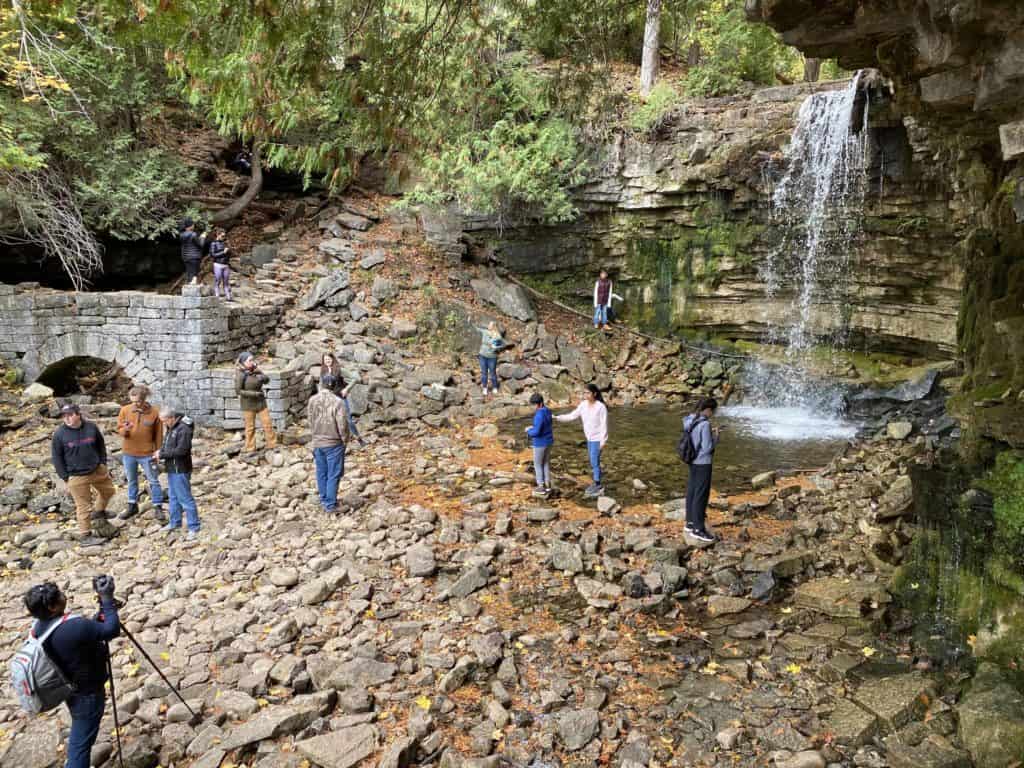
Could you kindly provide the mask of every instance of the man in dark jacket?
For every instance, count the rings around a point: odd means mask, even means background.
[[[56,621],[61,623],[44,642],[44,650],[77,690],[66,702],[71,717],[71,726],[67,741],[65,768],[89,768],[91,750],[97,738],[105,706],[104,685],[107,679],[108,641],[120,635],[120,625],[114,595],[114,582],[111,576],[95,582],[101,609],[94,620],[65,614],[67,600],[55,583],[48,582],[34,586],[25,595],[24,602],[31,615],[37,619],[32,630],[35,637],[41,637]]]
[[[206,236],[205,231],[201,234],[196,234],[194,222],[190,219],[186,218],[183,223],[183,228],[180,234],[181,248],[181,254],[186,270],[186,279],[193,284],[197,284]]]
[[[97,533],[105,536],[113,534],[112,526],[106,523],[106,506],[116,492],[107,468],[107,454],[103,435],[95,424],[82,418],[79,407],[74,404],[66,404],[60,409],[63,423],[54,433],[51,445],[52,462],[58,476],[66,485],[74,500],[79,531],[77,537],[84,546],[102,543],[102,539],[93,538],[92,519],[97,518]],[[98,508],[94,511],[92,494],[95,489],[99,499]]]
[[[245,430],[245,450],[249,453],[255,452],[255,421],[258,416],[262,424],[266,448],[271,450],[276,447],[277,441],[263,389],[270,378],[259,370],[255,356],[250,352],[244,352],[239,357],[235,380],[235,388],[240,400]]]
[[[169,504],[169,522],[162,530],[172,532],[180,528],[182,523],[182,508],[185,510],[188,531],[186,535],[186,541],[194,541],[198,536],[200,525],[197,507],[191,489],[192,458],[191,454],[192,438],[194,429],[192,420],[182,415],[169,406],[163,406],[159,414],[164,426],[165,436],[161,448],[154,454],[154,458],[163,461],[167,475]]]

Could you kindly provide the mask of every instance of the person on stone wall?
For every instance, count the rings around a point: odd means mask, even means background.
[[[82,546],[90,546],[102,543],[104,539],[114,535],[117,531],[106,520],[106,508],[115,491],[107,466],[107,451],[102,433],[94,423],[83,419],[78,404],[64,404],[60,411],[63,423],[54,433],[51,444],[51,458],[58,477],[63,481],[74,500],[78,527],[77,539]],[[99,502],[95,511],[93,504],[93,491],[98,495]],[[93,536],[94,528],[101,538]]]
[[[185,267],[187,280],[192,284],[197,284],[206,238],[206,231],[199,235],[195,231],[195,222],[187,217],[182,223],[182,230],[180,234],[181,248],[181,254]]]
[[[210,244],[209,251],[213,263],[214,281],[214,290],[215,296],[220,297],[222,287],[227,301],[232,301],[230,282],[230,276],[231,272],[229,263],[230,249],[225,241],[226,234],[223,229],[216,229],[213,240]]]
[[[168,506],[169,520],[162,530],[170,533],[179,529],[182,524],[182,510],[184,510],[187,529],[186,541],[195,541],[198,537],[200,529],[200,521],[196,503],[191,490],[193,421],[168,405],[160,409],[160,418],[166,431],[161,447],[153,455],[153,459],[162,461],[167,475],[169,502]]]
[[[606,329],[610,327],[613,298],[622,301],[622,297],[613,293],[613,284],[609,277],[607,270],[602,269],[599,274],[599,279],[595,282],[593,295],[594,311],[593,323],[595,329]]]
[[[335,392],[337,381],[332,374],[328,373],[320,377],[318,392],[308,400],[307,412],[316,472],[316,478],[320,504],[327,514],[337,513],[337,495],[339,483],[344,474],[346,444],[349,438],[348,413],[341,399]]]
[[[252,352],[244,352],[239,356],[235,380],[235,390],[239,397],[245,428],[245,450],[249,453],[254,453],[256,449],[255,438],[255,424],[257,417],[261,420],[266,449],[271,450],[276,447],[277,441],[263,389],[270,378],[259,370],[256,359]]]
[[[601,454],[608,439],[608,420],[607,409],[600,391],[596,385],[592,383],[585,386],[583,399],[573,412],[553,417],[560,422],[569,422],[577,419],[581,420],[585,436],[592,473],[593,482],[584,492],[585,497],[596,497],[604,494],[602,469],[600,464]]]
[[[481,374],[481,386],[485,397],[492,393],[497,394],[499,383],[496,371],[497,365],[497,359],[499,352],[507,346],[503,331],[493,319],[486,328],[476,327],[481,335],[481,342],[479,350],[479,358]]]
[[[128,486],[128,506],[122,516],[128,519],[138,514],[138,497],[139,493],[138,472],[140,466],[146,478],[155,516],[162,521],[164,498],[158,475],[158,469],[151,457],[163,440],[163,429],[157,408],[146,401],[150,393],[146,386],[134,386],[129,393],[130,403],[121,408],[117,421],[117,431],[122,437],[122,461]]]

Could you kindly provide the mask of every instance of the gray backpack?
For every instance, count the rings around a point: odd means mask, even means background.
[[[77,690],[44,649],[44,644],[54,630],[68,621],[79,617],[75,615],[65,615],[62,619],[55,621],[38,639],[31,630],[28,638],[20,650],[15,654],[10,663],[11,683],[23,710],[31,714],[38,714],[52,709],[68,699]]]

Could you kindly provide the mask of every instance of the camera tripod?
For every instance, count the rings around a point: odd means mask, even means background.
[[[127,628],[121,625],[120,630],[138,650],[194,718],[197,716],[176,686],[174,686],[140,643]],[[119,719],[117,709],[114,679],[110,653],[109,642],[107,642],[107,670],[110,687],[110,692],[115,728],[115,734],[117,742],[118,756],[121,767],[124,768]]]

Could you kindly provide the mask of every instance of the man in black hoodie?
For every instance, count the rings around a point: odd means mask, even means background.
[[[60,409],[63,423],[54,433],[51,445],[51,457],[54,468],[74,499],[79,530],[78,539],[84,545],[100,544],[102,540],[93,537],[92,519],[97,518],[97,532],[104,533],[111,527],[106,522],[106,506],[116,492],[107,468],[107,454],[103,435],[94,423],[84,420],[78,406],[74,404],[66,404]],[[98,509],[93,509],[93,489],[97,493],[99,500]]]
[[[187,279],[193,284],[197,284],[206,236],[206,233],[196,234],[194,222],[187,217],[183,222],[183,227],[180,234],[182,259],[185,265]]]
[[[163,461],[167,475],[169,504],[169,523],[162,529],[169,533],[179,529],[182,523],[182,509],[185,509],[187,528],[186,541],[193,541],[197,539],[200,528],[200,522],[196,503],[192,495],[191,486],[192,461],[191,450],[194,427],[191,419],[178,413],[174,408],[163,406],[159,414],[164,426],[165,434],[162,446],[154,455],[154,459]]]

